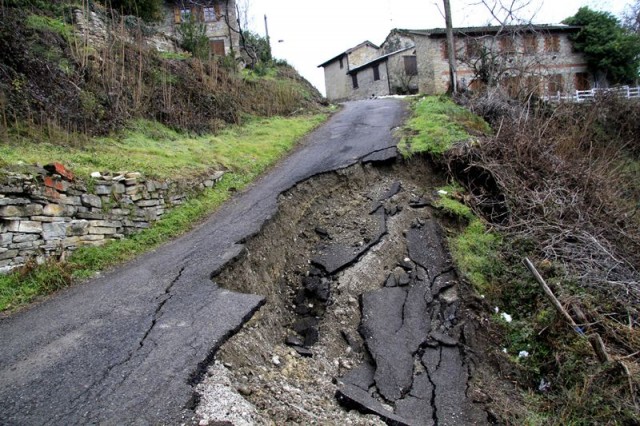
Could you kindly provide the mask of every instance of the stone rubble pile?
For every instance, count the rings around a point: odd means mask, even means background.
[[[48,257],[54,256],[58,257],[81,246],[95,246],[136,233],[162,217],[168,208],[183,203],[189,193],[196,189],[210,188],[221,179],[223,172],[216,172],[207,176],[195,185],[156,181],[144,178],[139,172],[104,173],[94,172],[88,182],[82,182],[60,163],[53,163],[42,168],[34,167],[30,173],[7,173],[0,178],[0,273],[5,273],[23,265],[32,258],[41,263]]]

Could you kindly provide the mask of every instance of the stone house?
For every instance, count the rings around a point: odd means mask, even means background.
[[[213,55],[227,55],[239,52],[240,40],[238,30],[236,4],[236,0],[164,0],[164,19],[158,26],[159,31],[179,39],[180,37],[179,26],[193,19],[197,22],[204,24],[206,28],[206,34],[210,42],[210,50]]]
[[[530,25],[526,26],[454,28],[459,88],[475,90],[486,84],[497,83],[514,96],[526,93],[534,93],[541,96],[589,89],[594,84],[583,55],[574,50],[568,36],[579,31],[579,27],[560,25]],[[325,67],[325,78],[327,86],[327,97],[331,100],[352,100],[382,95],[410,93],[437,94],[445,93],[449,87],[449,68],[445,29],[415,30],[394,29],[378,50],[378,57],[364,64],[342,71],[352,82],[351,88],[342,85],[338,97],[333,97],[337,92],[330,89],[330,85],[339,79],[334,68],[331,77],[327,79],[327,69],[333,67],[335,58],[319,66]],[[369,75],[375,75],[375,66],[383,63],[387,87]]]
[[[324,68],[325,80],[325,85],[328,99],[333,100],[341,100],[354,99],[357,94],[353,92],[358,90],[357,84],[354,84],[353,80],[349,72],[379,57],[379,47],[368,40],[356,46],[349,49],[330,59],[319,66]]]

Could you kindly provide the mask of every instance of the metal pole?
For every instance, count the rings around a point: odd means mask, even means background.
[[[457,75],[456,68],[455,47],[453,35],[451,11],[450,4],[449,0],[443,0],[445,12],[446,30],[448,53],[448,58],[450,70],[450,80],[452,93],[457,93]]]

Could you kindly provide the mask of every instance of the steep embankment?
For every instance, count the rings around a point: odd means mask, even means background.
[[[17,306],[69,284],[73,277],[82,277],[129,258],[182,233],[277,161],[303,136],[326,118],[320,94],[290,66],[276,61],[261,64],[260,73],[238,69],[232,57],[214,57],[209,60],[200,60],[176,47],[176,41],[154,31],[152,27],[132,16],[120,16],[93,3],[83,8],[67,0],[48,2],[13,0],[2,3],[0,26],[0,152],[0,196],[3,208],[0,212],[0,271],[28,265],[20,274],[0,277],[0,311]],[[122,238],[141,216],[163,219],[148,230],[142,222],[139,235],[106,244],[114,238]],[[53,162],[63,163],[75,176],[63,177],[40,167]],[[161,188],[185,187],[175,203],[175,194],[156,195],[150,188],[160,181]],[[225,174],[213,190],[207,176],[219,176]],[[42,262],[46,254],[52,261],[36,268],[33,259]],[[70,261],[61,268],[58,257]]]
[[[59,2],[48,6],[48,10],[36,10],[25,7],[3,7],[0,23],[0,49],[3,53],[0,63],[0,112],[4,132],[34,125],[44,127],[48,136],[57,131],[97,135],[122,128],[132,117],[152,119],[178,129],[200,132],[215,131],[230,123],[238,124],[245,115],[288,115],[298,111],[316,107],[321,98],[318,92],[286,65],[274,66],[271,78],[247,78],[247,74],[238,72],[234,58],[215,58],[209,61],[200,61],[183,52],[159,52],[153,47],[158,43],[151,37],[160,38],[170,50],[173,41],[165,39],[144,22],[129,16],[124,17],[104,9],[92,2],[88,9]]]

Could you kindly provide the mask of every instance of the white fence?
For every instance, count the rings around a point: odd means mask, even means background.
[[[548,102],[560,102],[564,101],[571,102],[587,102],[591,101],[600,94],[607,94],[611,93],[621,97],[630,99],[635,98],[640,98],[640,86],[635,87],[625,86],[610,88],[596,88],[588,90],[577,91],[572,95],[564,95],[560,92],[555,95],[546,95],[543,99]]]

